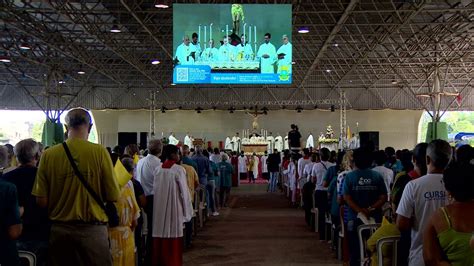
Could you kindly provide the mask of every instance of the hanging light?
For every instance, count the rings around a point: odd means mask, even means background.
[[[396,80],[392,80],[391,83],[391,84],[396,85],[398,82]]]
[[[331,112],[335,112],[335,105],[331,105]]]
[[[302,26],[304,27],[300,27],[298,30],[298,33],[300,33],[304,34],[309,33],[309,27],[305,26]]]
[[[203,109],[200,107],[198,107],[194,110],[199,114],[200,114]]]
[[[300,113],[302,112],[303,108],[300,106],[299,105],[296,109],[297,112]]]
[[[164,9],[169,8],[168,1],[162,0],[157,0],[154,5],[156,8],[160,8]]]
[[[154,60],[151,60],[151,64],[153,65],[157,65],[161,63],[159,60],[156,59],[152,59]]]
[[[9,57],[5,55],[0,55],[0,62],[6,63],[10,63],[11,61],[10,57]]]
[[[60,84],[64,84],[67,83],[63,80],[59,80],[58,83]]]
[[[110,32],[115,33],[120,33],[121,31],[118,25],[117,24],[113,24],[112,29],[111,27]]]
[[[164,106],[161,107],[161,112],[164,113],[166,113],[167,108]]]
[[[24,42],[20,44],[19,47],[20,49],[25,50],[30,50],[31,48],[31,47],[28,43]]]
[[[231,107],[227,110],[229,110],[229,113],[232,113],[230,114],[234,113],[235,108],[233,107]]]
[[[85,72],[82,67],[81,65],[79,69],[77,72],[77,74],[82,75],[86,74],[85,73]]]

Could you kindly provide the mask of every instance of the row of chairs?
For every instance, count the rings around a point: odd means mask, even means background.
[[[319,211],[316,207],[314,193],[312,199],[313,199],[311,213],[311,224],[314,225],[314,229],[316,233],[325,234],[325,239],[330,239],[336,248],[337,257],[339,260],[343,260],[344,252],[349,252],[344,250],[344,245],[343,245],[345,234],[344,219],[343,221],[344,213],[344,209],[342,206],[339,213],[340,221],[340,225],[337,226],[332,223],[330,213],[325,214],[325,232],[318,232],[318,219]],[[385,265],[384,260],[388,259],[391,261],[391,265],[397,265],[397,247],[400,237],[396,236],[389,237],[384,237],[378,240],[376,244],[377,259],[378,259],[377,265]],[[367,250],[367,241],[370,237],[380,226],[379,224],[360,225],[357,230],[358,234],[360,251],[361,266],[368,265],[365,263],[369,260],[370,256]],[[386,246],[392,252],[383,252]],[[385,254],[389,254],[390,258],[386,258]],[[330,237],[327,237],[329,233]]]

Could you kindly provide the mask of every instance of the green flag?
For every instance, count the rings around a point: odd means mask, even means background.
[[[44,125],[43,131],[42,134],[42,141],[43,145],[48,146],[52,146],[63,142],[64,140],[64,132],[62,123],[58,122],[57,123],[53,122],[49,119],[47,119]]]

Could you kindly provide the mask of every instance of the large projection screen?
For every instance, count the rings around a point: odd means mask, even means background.
[[[178,84],[292,84],[292,20],[292,6],[284,4],[173,4],[173,83]]]

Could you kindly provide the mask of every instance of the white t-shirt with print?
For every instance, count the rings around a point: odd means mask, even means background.
[[[430,218],[435,211],[441,207],[447,205],[448,201],[447,191],[444,186],[442,174],[429,174],[409,182],[404,189],[396,214],[409,218],[414,217],[414,223],[411,232],[411,245],[409,259],[409,265],[412,266],[424,265],[423,256],[423,233]]]

